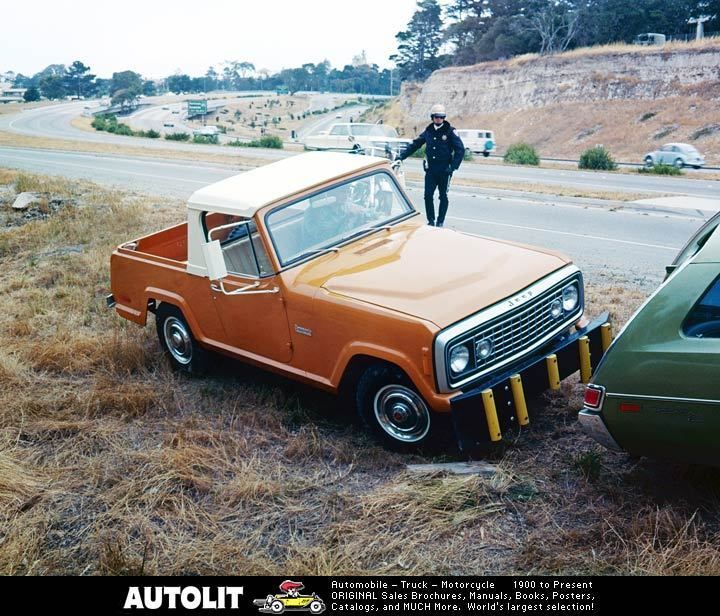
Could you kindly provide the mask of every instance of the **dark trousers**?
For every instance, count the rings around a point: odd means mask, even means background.
[[[447,192],[450,175],[445,172],[435,171],[428,169],[425,174],[424,197],[427,219],[430,224],[435,224],[434,193],[437,187],[439,194],[439,210],[437,220],[438,223],[444,223],[444,221],[448,207],[448,199]]]

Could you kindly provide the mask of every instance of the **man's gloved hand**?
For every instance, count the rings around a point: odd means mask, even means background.
[[[451,176],[454,170],[451,164],[448,164],[446,171],[446,173]]]

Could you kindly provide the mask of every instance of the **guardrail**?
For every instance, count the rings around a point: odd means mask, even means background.
[[[579,164],[579,160],[546,157],[542,157],[540,162],[549,162],[566,163]],[[619,166],[641,168],[645,166],[644,163],[639,163],[616,161]],[[715,167],[705,166],[701,169],[706,170],[720,171],[720,167]],[[499,155],[491,154],[488,158],[503,160],[504,157]]]

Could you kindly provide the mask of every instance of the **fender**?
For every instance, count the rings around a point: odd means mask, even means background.
[[[408,356],[395,349],[364,341],[354,341],[343,347],[330,379],[333,387],[338,388],[348,366],[354,357],[365,356],[392,363],[405,372],[408,377],[420,393],[435,411],[444,412],[450,412],[450,394],[438,394],[432,387],[432,378],[422,374],[417,368],[422,365],[422,361],[414,361]],[[422,352],[418,348],[418,353]]]
[[[164,302],[175,306],[181,310],[194,336],[199,342],[210,343],[211,341],[203,335],[199,323],[187,301],[179,294],[163,289],[155,287],[146,287],[144,291],[144,307],[141,312],[142,325],[145,325],[147,316],[147,307],[151,299],[157,302]]]

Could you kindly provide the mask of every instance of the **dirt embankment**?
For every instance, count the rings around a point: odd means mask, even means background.
[[[436,71],[424,84],[404,84],[398,107],[402,117],[400,124],[408,135],[426,124],[429,108],[438,101],[446,105],[452,122],[455,126],[495,129],[501,154],[512,142],[524,141],[534,145],[543,156],[577,158],[582,150],[602,143],[619,160],[640,162],[644,153],[668,142],[684,142],[692,144],[706,156],[709,165],[720,165],[720,38],[693,43],[669,45],[656,49],[619,45],[579,50],[555,56],[532,56]]]

